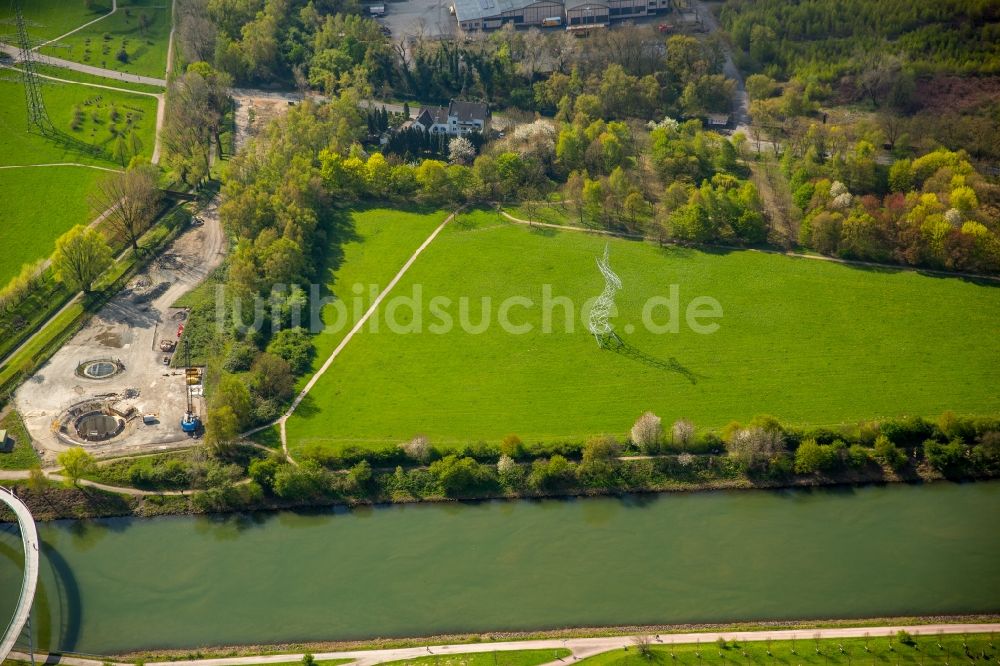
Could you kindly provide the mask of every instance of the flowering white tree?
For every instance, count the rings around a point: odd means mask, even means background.
[[[672,429],[672,435],[674,444],[684,447],[688,446],[692,441],[694,436],[695,428],[694,424],[690,421],[686,419],[680,419],[673,424]]]
[[[679,127],[678,121],[665,115],[663,120],[658,122],[654,121],[649,121],[647,124],[648,129],[651,131],[658,129],[665,129],[672,132]]]
[[[549,120],[539,119],[532,122],[517,125],[509,135],[497,143],[495,147],[498,153],[507,152],[514,152],[523,157],[533,157],[544,163],[549,163],[554,159],[557,134],[555,127]]]
[[[401,445],[401,447],[409,458],[419,462],[425,463],[429,460],[431,449],[429,441],[426,436],[420,435]]]
[[[630,432],[630,437],[633,443],[639,446],[644,450],[654,450],[659,444],[663,435],[662,423],[661,418],[650,412],[645,412],[634,424]]]
[[[756,427],[740,429],[734,433],[726,444],[729,455],[749,469],[764,468],[784,447],[784,438],[781,432],[776,430]]]
[[[473,145],[466,137],[453,137],[449,142],[449,161],[454,164],[470,164],[475,158],[476,153]]]

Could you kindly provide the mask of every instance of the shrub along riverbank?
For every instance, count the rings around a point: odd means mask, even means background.
[[[81,478],[105,484],[154,491],[192,490],[188,495],[121,496],[85,486],[67,487],[27,480],[19,491],[39,520],[124,515],[146,516],[373,503],[574,496],[729,489],[761,489],[897,482],[992,479],[1000,476],[1000,419],[966,418],[947,413],[935,422],[914,418],[867,423],[848,429],[803,431],[785,427],[772,417],[759,416],[747,424],[733,423],[721,432],[696,433],[692,424],[680,420],[665,431],[658,417],[648,413],[639,418],[623,442],[606,436],[581,443],[529,444],[512,435],[498,445],[479,443],[441,453],[424,438],[376,451],[346,448],[337,455],[311,455],[290,464],[280,452],[245,446],[192,450],[89,465]]]

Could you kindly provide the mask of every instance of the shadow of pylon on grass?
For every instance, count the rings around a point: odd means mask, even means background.
[[[699,378],[703,378],[688,368],[684,366],[675,358],[663,359],[655,357],[635,347],[615,335],[615,339],[604,347],[613,352],[649,367],[679,374],[689,381],[693,385],[697,384]]]

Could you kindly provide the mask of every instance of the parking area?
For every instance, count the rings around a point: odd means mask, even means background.
[[[450,12],[451,0],[393,0],[377,3],[385,7],[385,15],[376,19],[390,29],[392,39],[421,36],[430,38],[443,36],[452,37],[456,35],[458,29],[457,22]]]

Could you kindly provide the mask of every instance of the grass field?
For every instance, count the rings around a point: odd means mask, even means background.
[[[165,76],[170,25],[170,3],[159,0],[120,0],[117,12],[100,21],[42,49],[43,54],[89,65],[128,73],[161,78]],[[123,63],[118,59],[117,54],[123,47],[129,58]],[[148,24],[142,28],[143,15]]]
[[[371,304],[378,292],[372,295],[369,285],[377,285],[379,289],[389,282],[412,254],[449,213],[442,211],[403,211],[380,208],[352,211],[350,223],[345,226],[348,242],[335,242],[324,282],[328,289],[328,296],[347,304],[347,325],[334,328],[338,309],[335,305],[327,305],[322,312],[322,318],[329,329],[315,338],[316,355],[313,362],[313,371],[317,370],[355,322]],[[359,284],[364,286],[359,295],[353,288]]]
[[[636,647],[604,653],[576,662],[584,666],[632,666],[698,664],[784,664],[791,665],[822,664],[869,665],[932,664],[985,663],[995,662],[998,654],[993,637],[988,634],[971,634],[967,636],[957,635],[912,637],[912,644],[901,643],[897,637],[785,641],[737,643],[729,640],[723,648],[719,643],[691,644],[668,646],[655,642],[648,656],[641,655]],[[663,643],[670,642],[670,635],[662,635]]]
[[[533,205],[521,205],[505,207],[506,212],[516,218],[528,221],[559,225],[584,226],[569,207],[561,203],[541,203]]]
[[[86,221],[90,214],[89,195],[97,182],[109,175],[105,172],[86,168],[63,166],[65,167],[10,169],[0,170],[0,201],[4,202],[0,210],[0,247],[4,247],[4,261],[0,262],[0,285],[5,284],[17,274],[22,264],[31,262],[52,253],[56,238],[76,223]],[[49,188],[52,181],[58,181],[59,187]],[[41,192],[47,193],[44,197],[37,196]]]
[[[58,162],[75,162],[121,168],[110,157],[113,139],[112,126],[123,131],[130,121],[142,145],[139,155],[147,158],[151,156],[155,140],[156,99],[148,96],[97,89],[85,86],[52,82],[43,86],[43,95],[49,115],[55,127],[76,140],[99,147],[106,153],[102,156],[96,156],[27,131],[27,117],[22,84],[11,80],[0,80],[0,128],[5,132],[5,139],[0,150],[0,165],[31,164]],[[78,129],[72,129],[78,111],[80,115]],[[113,112],[117,112],[117,120],[112,119]]]
[[[0,422],[0,429],[7,431],[8,438],[15,442],[10,449],[0,446],[0,469],[7,470],[18,470],[29,469],[39,464],[40,460],[37,454],[31,445],[31,439],[24,425],[19,413],[12,408]],[[8,447],[12,446],[8,443]]]
[[[21,3],[23,15],[29,23],[28,28],[29,36],[37,42],[55,38],[75,28],[110,12],[112,7],[112,0],[93,0],[91,8],[87,8],[84,2],[70,2],[66,0],[31,0]],[[14,15],[12,2],[2,2],[0,6],[0,21],[11,20]],[[2,32],[12,34],[6,39],[14,40],[14,28]]]
[[[512,432],[527,440],[582,439],[602,432],[623,436],[639,414],[650,409],[669,421],[686,416],[705,429],[768,412],[791,424],[820,426],[905,414],[935,416],[948,409],[961,413],[1000,413],[1000,288],[894,270],[875,270],[753,252],[711,252],[611,239],[611,263],[625,284],[617,299],[620,315],[613,320],[628,345],[618,351],[598,348],[580,313],[585,301],[600,294],[604,283],[594,263],[607,240],[586,234],[527,228],[502,222],[494,213],[476,212],[449,226],[414,264],[393,295],[412,295],[415,284],[423,287],[423,333],[393,333],[386,324],[387,301],[382,307],[378,333],[367,327],[355,337],[286,425],[291,447],[397,442],[425,433],[436,444],[495,441]],[[432,333],[429,325],[441,322],[426,307],[435,295],[452,298],[451,315],[458,323],[458,299],[469,296],[468,321],[480,323],[484,295],[492,298],[492,324],[481,334],[468,333],[456,324],[447,334]],[[646,299],[669,295],[671,283],[679,286],[679,332],[656,333],[639,324]],[[723,311],[717,333],[695,334],[684,321],[684,312],[694,297],[716,298]],[[553,296],[569,296],[576,310],[572,332],[566,332],[563,307],[553,308],[554,333],[541,334],[542,285],[550,284]],[[511,295],[532,298],[533,307],[513,307],[509,319],[535,327],[528,334],[509,334],[496,325],[499,304]],[[382,276],[392,274],[401,261],[379,253]],[[406,325],[408,308],[400,307],[395,320]],[[658,308],[654,320],[664,324],[667,310]],[[353,259],[349,253],[342,274],[347,275]]]
[[[558,660],[568,656],[572,653],[566,649],[557,649],[553,650],[523,650],[441,655],[430,655],[417,658],[385,662],[381,666],[533,666]]]
[[[77,140],[97,146],[106,152],[101,156],[97,156],[28,131],[22,84],[5,80],[0,82],[0,127],[5,131],[5,139],[0,149],[0,166],[57,163],[78,163],[114,169],[122,166],[111,160],[112,125],[124,130],[129,118],[141,144],[140,157],[150,158],[155,141],[156,100],[152,97],[102,90],[71,84],[52,83],[44,86],[43,93],[49,114],[56,127]],[[19,271],[22,264],[44,257],[52,252],[56,238],[75,224],[89,222],[93,217],[88,197],[96,183],[110,175],[106,171],[76,166],[0,169],[0,245],[5,251],[4,261],[0,263],[0,286]],[[71,128],[78,115],[78,130]]]

